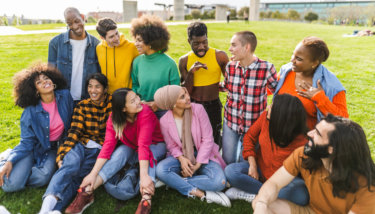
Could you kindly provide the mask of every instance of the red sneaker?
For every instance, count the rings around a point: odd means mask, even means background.
[[[149,214],[151,211],[151,206],[149,202],[147,201],[149,200],[145,200],[143,198],[140,202],[136,211],[135,214]]]
[[[78,194],[76,196],[74,200],[68,207],[65,211],[65,213],[70,214],[80,214],[88,207],[94,202],[94,195],[93,193],[91,194],[86,193],[83,188],[78,190]]]

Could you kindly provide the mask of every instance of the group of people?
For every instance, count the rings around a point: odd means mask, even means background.
[[[231,200],[241,199],[252,203],[255,213],[375,213],[375,167],[363,129],[356,123],[348,119],[345,89],[335,75],[322,65],[330,55],[325,41],[315,37],[307,37],[297,44],[289,63],[283,66],[278,75],[274,65],[255,56],[257,41],[255,34],[249,31],[235,32],[229,44],[230,60],[225,52],[208,46],[207,26],[201,22],[190,23],[187,32],[191,51],[179,59],[178,66],[166,53],[170,38],[166,25],[156,16],[143,16],[132,21],[130,30],[135,42],[131,42],[118,32],[116,23],[110,18],[99,19],[96,28],[102,42],[85,31],[83,18],[76,8],[67,8],[63,14],[69,30],[53,38],[49,43],[48,65],[39,64],[19,72],[14,77],[15,104],[24,109],[21,119],[21,141],[0,164],[0,185],[5,192],[19,191],[27,186],[38,187],[48,185],[40,210],[41,214],[65,210],[65,213],[80,213],[94,202],[94,192],[101,184],[112,197],[126,201],[140,193],[142,198],[135,213],[150,213],[152,199],[155,195],[155,187],[163,183],[186,196],[231,207]],[[219,91],[227,93],[223,120]],[[272,105],[267,106],[267,94],[274,94]]]

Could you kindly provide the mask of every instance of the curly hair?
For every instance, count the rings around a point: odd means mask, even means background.
[[[159,17],[151,15],[144,15],[139,18],[133,19],[131,23],[131,27],[130,31],[134,38],[138,35],[142,37],[143,40],[146,45],[150,45],[153,50],[157,51],[166,52],[168,49],[168,44],[170,39],[170,35],[168,31],[167,27],[163,21]]]
[[[188,34],[188,38],[190,39],[194,36],[198,37],[207,35],[207,26],[202,22],[193,22],[188,26],[187,30]]]
[[[310,53],[313,61],[319,60],[319,64],[326,61],[328,59],[329,55],[329,50],[325,42],[321,39],[316,37],[311,36],[303,39],[301,43],[310,50]]]
[[[55,68],[43,63],[39,63],[34,65],[27,69],[25,69],[15,74],[13,78],[13,82],[14,88],[13,92],[15,103],[18,107],[25,108],[29,106],[36,106],[39,102],[40,98],[37,94],[37,90],[35,86],[35,82],[40,75],[44,75],[51,79],[51,80],[56,86],[55,90],[63,89],[67,88],[67,84],[62,74]]]
[[[101,19],[97,22],[96,29],[99,35],[105,38],[108,31],[117,29],[117,24],[110,18],[106,17]]]

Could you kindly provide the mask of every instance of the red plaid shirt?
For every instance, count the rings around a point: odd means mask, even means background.
[[[224,122],[227,122],[228,127],[240,134],[246,133],[249,128],[258,118],[267,106],[267,96],[266,85],[272,93],[275,91],[277,84],[277,74],[273,64],[255,57],[255,61],[246,68],[243,68],[238,61],[232,61],[227,64],[226,69],[224,83],[223,87],[225,91],[228,91],[224,114]]]

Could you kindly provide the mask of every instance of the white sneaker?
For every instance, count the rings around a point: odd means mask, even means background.
[[[225,192],[225,195],[227,195],[229,199],[234,200],[241,199],[239,200],[244,200],[250,203],[254,200],[256,196],[255,194],[251,194],[234,187],[230,188]]]
[[[63,214],[58,210],[54,210],[49,212],[47,213],[49,214]]]
[[[206,191],[206,195],[201,199],[202,201],[205,197],[207,203],[215,203],[221,205],[225,207],[231,207],[231,204],[229,199],[224,193],[220,192]]]
[[[165,186],[165,183],[158,179],[156,179],[155,186],[155,188],[159,188],[160,187]]]

